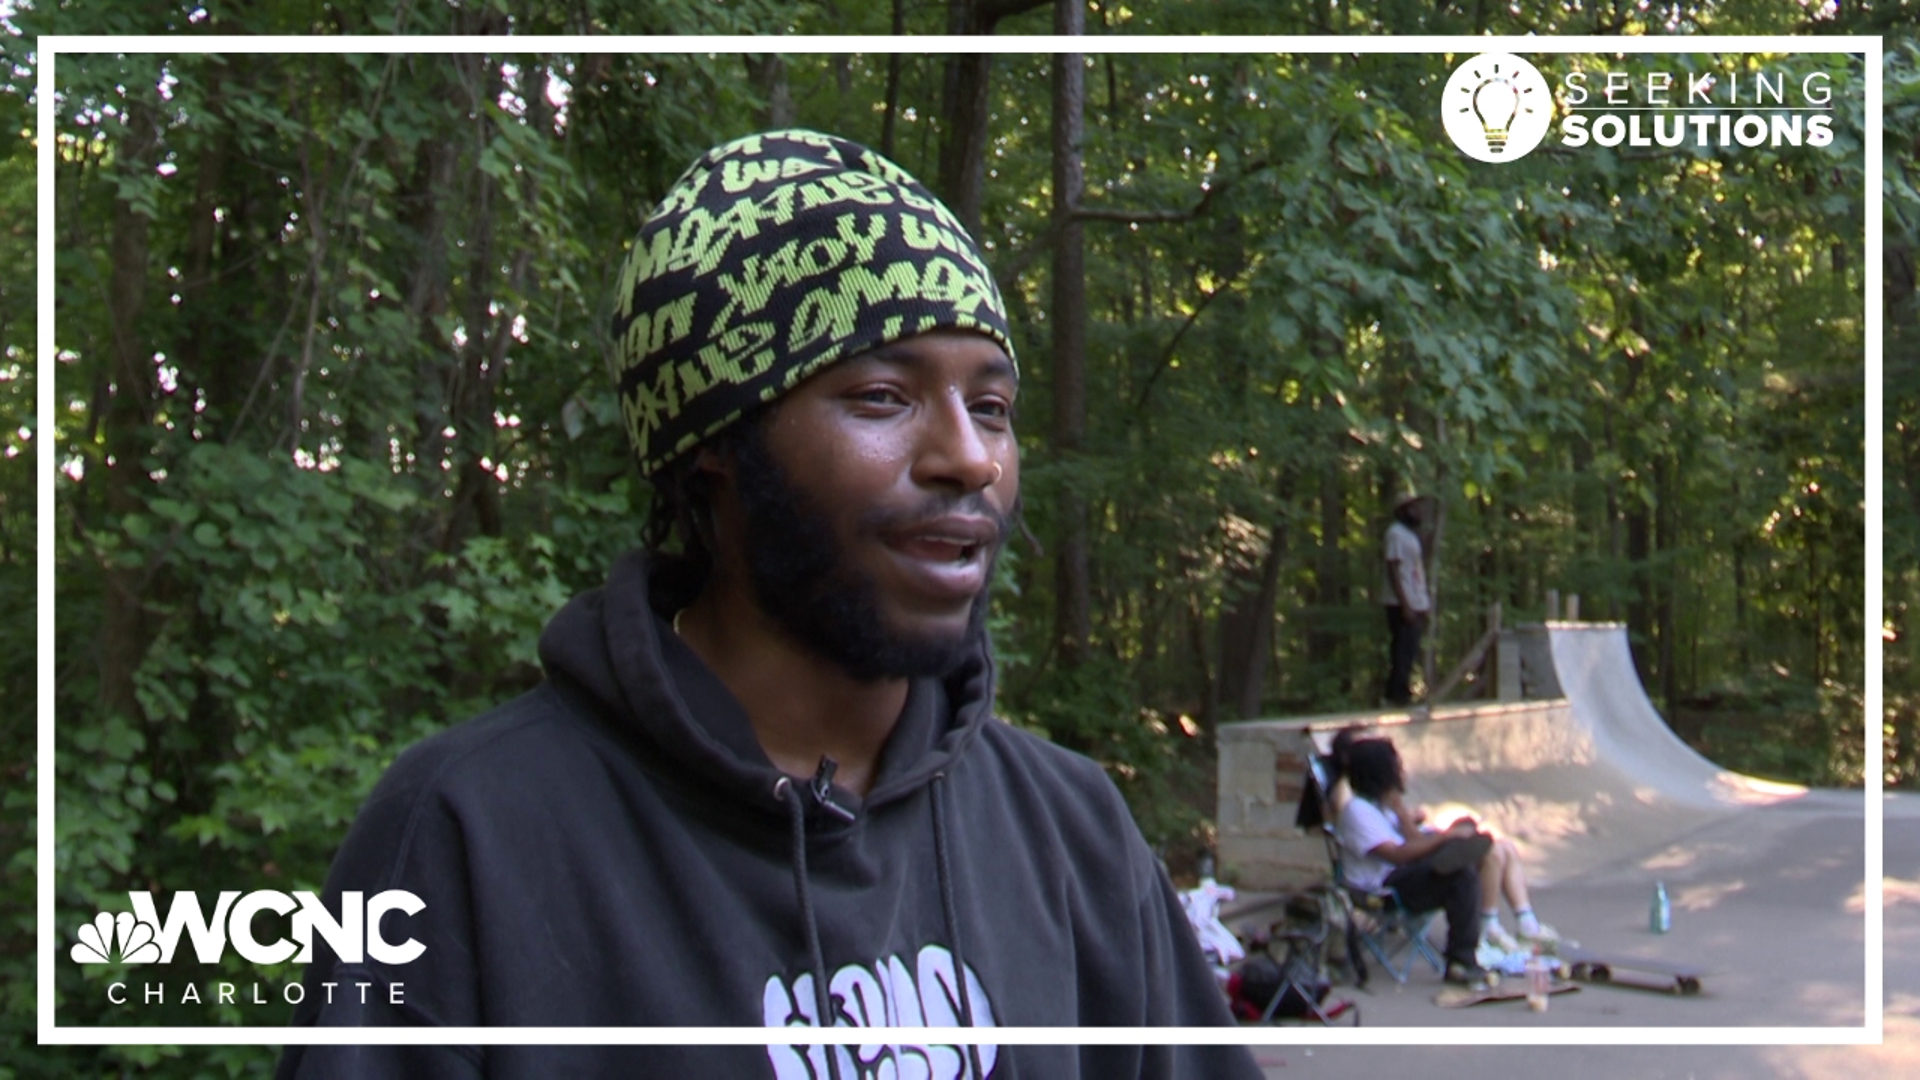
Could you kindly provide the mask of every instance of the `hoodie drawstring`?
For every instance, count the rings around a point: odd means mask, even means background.
[[[816,1012],[821,1028],[832,1026],[831,995],[820,937],[809,890],[806,849],[805,803],[795,784],[783,776],[774,783],[774,794],[786,804],[790,821],[791,854],[796,894],[812,966]],[[946,774],[937,772],[932,778],[929,791],[939,893],[954,967],[962,1027],[975,1028],[949,852],[945,820]],[[973,1077],[985,1078],[977,1044],[968,1043],[965,1048]],[[832,1080],[841,1080],[836,1045],[823,1045]],[[848,813],[821,795],[823,784],[815,782],[815,794],[826,807],[840,813]],[[829,784],[832,772],[831,763],[823,759],[822,769]]]
[[[818,928],[810,897],[806,857],[805,807],[799,792],[784,775],[774,783],[774,794],[787,804],[790,820],[791,854],[797,900],[799,905],[812,967],[815,1001],[819,1027],[832,1027],[831,996]],[[823,1043],[832,1080],[841,1080],[837,1056],[838,1046]]]
[[[946,787],[943,772],[934,775],[931,781],[930,801],[938,881],[944,917],[955,971],[956,987],[959,997],[962,1026],[969,1028],[975,1027],[968,984],[968,970],[965,964],[947,843],[944,811]],[[977,1044],[968,1043],[966,1049],[973,1076],[985,1078]]]

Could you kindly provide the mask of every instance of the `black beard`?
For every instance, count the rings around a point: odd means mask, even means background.
[[[748,424],[735,446],[738,499],[744,516],[746,558],[750,587],[759,606],[796,641],[838,666],[858,682],[896,678],[943,677],[957,668],[973,650],[983,631],[994,564],[1010,529],[1008,517],[995,511],[979,494],[952,498],[933,497],[908,514],[872,511],[858,523],[862,535],[880,535],[889,529],[959,510],[993,519],[1000,534],[988,555],[988,585],[973,599],[966,629],[955,637],[911,637],[886,626],[879,609],[877,584],[850,564],[829,519],[808,502],[767,450],[761,424]]]

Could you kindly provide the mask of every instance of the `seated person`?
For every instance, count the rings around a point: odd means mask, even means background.
[[[1477,869],[1480,885],[1481,943],[1502,954],[1528,951],[1533,944],[1552,945],[1560,941],[1556,929],[1539,921],[1532,907],[1525,868],[1514,842],[1506,837],[1495,837]],[[1329,799],[1337,808],[1350,798],[1351,781],[1346,779],[1351,748],[1360,737],[1360,728],[1350,727],[1337,732],[1331,746],[1332,775],[1341,778]],[[1388,797],[1384,806],[1399,821],[1424,829],[1428,818],[1425,808],[1407,806],[1403,801],[1405,776],[1401,773],[1401,788]],[[1500,903],[1503,895],[1514,913],[1519,936],[1509,932],[1501,922]],[[1392,748],[1391,740],[1376,739]]]
[[[1344,873],[1350,887],[1371,891],[1393,888],[1409,912],[1419,913],[1443,908],[1447,922],[1445,982],[1470,985],[1486,977],[1475,958],[1480,922],[1476,917],[1481,888],[1476,867],[1491,845],[1491,839],[1480,835],[1469,820],[1441,832],[1418,832],[1397,811],[1404,788],[1404,772],[1397,752],[1388,739],[1353,739],[1343,762],[1335,758],[1353,792],[1339,811],[1334,832],[1348,853]]]

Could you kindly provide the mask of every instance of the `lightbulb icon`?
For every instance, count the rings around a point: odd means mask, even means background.
[[[1525,156],[1541,142],[1551,126],[1553,109],[1550,90],[1539,69],[1523,57],[1508,53],[1487,53],[1467,59],[1456,66],[1443,88],[1441,119],[1448,138],[1468,157],[1488,163],[1513,162]]]
[[[1490,153],[1504,154],[1510,125],[1520,106],[1520,91],[1509,78],[1500,74],[1496,64],[1494,75],[1482,80],[1472,94],[1472,107],[1482,126]]]

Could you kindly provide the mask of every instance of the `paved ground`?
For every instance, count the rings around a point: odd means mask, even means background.
[[[1423,967],[1402,987],[1377,973],[1371,994],[1335,988],[1360,1002],[1365,1026],[1319,1044],[1263,1047],[1256,1051],[1270,1078],[1416,1075],[1425,1080],[1549,1074],[1556,1080],[1622,1076],[1706,1080],[1758,1077],[1869,1078],[1920,1075],[1920,891],[1920,798],[1889,799],[1885,812],[1884,1046],[1622,1046],[1623,1028],[1717,1029],[1714,1037],[1779,1041],[1791,1029],[1823,1029],[1833,1036],[1863,1025],[1865,1014],[1863,798],[1856,794],[1813,791],[1802,798],[1736,812],[1639,856],[1616,860],[1539,890],[1535,903],[1551,923],[1592,949],[1686,960],[1710,972],[1700,997],[1679,998],[1599,985],[1555,997],[1548,1014],[1531,1014],[1522,1003],[1496,1003],[1465,1010],[1440,1010],[1430,1002],[1439,978]],[[1411,1029],[1476,1029],[1498,1040],[1554,1027],[1598,1046],[1351,1046],[1378,1033],[1418,1037]],[[1665,879],[1675,902],[1673,932],[1657,937],[1646,929],[1649,880]]]
[[[1594,952],[1664,958],[1706,971],[1701,995],[1683,998],[1604,985],[1554,997],[1548,1013],[1532,1014],[1521,1001],[1444,1011],[1431,1003],[1440,977],[1422,966],[1404,986],[1377,972],[1370,992],[1335,988],[1360,1003],[1364,1027],[1331,1031],[1293,1026],[1288,1034],[1315,1042],[1257,1049],[1269,1078],[1410,1076],[1430,1080],[1523,1076],[1711,1080],[1780,1076],[1864,1080],[1920,1074],[1920,797],[1891,798],[1884,803],[1884,1043],[1870,1046],[1801,1045],[1816,1039],[1859,1038],[1866,1019],[1865,808],[1862,794],[1796,789],[1726,773],[1680,744],[1653,709],[1633,672],[1622,628],[1595,624],[1552,624],[1524,641],[1522,659],[1539,677],[1551,671],[1568,710],[1443,722],[1442,716],[1390,715],[1370,720],[1399,743],[1410,767],[1413,797],[1444,814],[1449,799],[1518,842],[1539,871],[1534,903],[1545,919]],[[1674,903],[1672,932],[1655,936],[1646,926],[1653,881],[1664,880]],[[1665,1034],[1677,1039],[1772,1042],[1780,1045],[1643,1045]],[[1584,1045],[1476,1045],[1541,1037],[1584,1040]],[[1383,1037],[1410,1045],[1365,1045]]]

